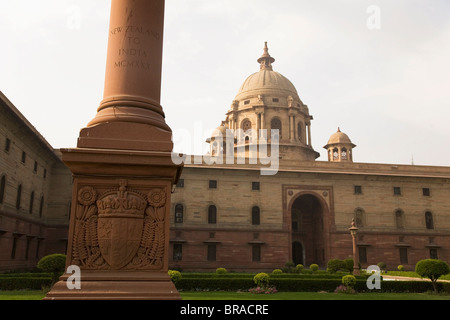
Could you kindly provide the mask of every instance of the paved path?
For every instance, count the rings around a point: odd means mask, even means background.
[[[402,281],[430,281],[430,279],[426,278],[420,279],[422,278],[418,278],[406,277],[396,276],[382,275],[383,279],[387,280]],[[440,282],[450,282],[449,280],[437,280]]]

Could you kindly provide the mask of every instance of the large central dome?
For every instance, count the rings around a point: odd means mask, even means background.
[[[242,85],[228,112],[225,120],[207,141],[211,147],[210,155],[226,154],[231,148],[236,156],[256,157],[255,154],[250,155],[249,147],[254,146],[253,150],[269,145],[279,151],[279,158],[285,163],[303,161],[313,161],[320,156],[312,147],[311,136],[311,122],[313,118],[309,113],[309,108],[301,101],[293,84],[285,77],[277,72],[273,71],[272,64],[276,60],[268,53],[268,47],[266,41],[263,55],[257,60],[261,69],[247,78]],[[233,135],[234,145],[223,136],[231,137],[230,131]]]
[[[299,99],[297,91],[293,84],[285,77],[279,73],[274,71],[265,69],[262,69],[258,72],[253,74],[246,79],[240,88],[238,93],[235,99],[239,101],[244,100],[248,98],[260,95],[270,95],[268,96],[276,95],[291,96],[295,98]]]
[[[250,98],[260,96],[262,95],[277,96],[281,95],[286,97],[291,96],[296,100],[300,100],[297,91],[292,82],[278,72],[273,71],[272,64],[276,60],[269,55],[268,51],[267,42],[266,42],[263,55],[258,59],[258,63],[260,63],[260,71],[249,76],[244,82],[240,88],[235,100],[240,101]]]

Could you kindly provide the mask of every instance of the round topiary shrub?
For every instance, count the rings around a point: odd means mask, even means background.
[[[216,270],[216,274],[226,274],[227,272],[228,271],[224,268],[217,268]]]
[[[168,273],[170,277],[172,282],[175,284],[182,278],[182,274],[178,271],[174,270],[169,270]]]
[[[399,265],[398,268],[399,271],[404,271],[404,266],[403,265]]]
[[[303,271],[304,267],[302,264],[298,264],[296,267],[296,271],[297,273],[301,273]]]
[[[310,266],[310,270],[314,273],[318,271],[319,270],[319,266],[316,264],[311,264]]]
[[[62,254],[53,254],[44,257],[38,262],[37,267],[39,269],[43,271],[43,272],[47,272],[52,274],[52,283],[55,283],[58,279],[65,271],[66,259],[66,255]]]
[[[340,270],[344,268],[344,263],[342,260],[338,259],[331,259],[328,261],[327,268],[327,272],[334,274],[335,273]]]
[[[269,283],[270,277],[267,273],[258,273],[258,274],[254,276],[254,281],[256,285],[263,288],[267,288]]]
[[[429,278],[432,282],[434,290],[437,294],[438,291],[436,283],[439,278],[443,275],[447,275],[450,271],[449,267],[447,263],[441,260],[435,259],[427,259],[419,261],[416,265],[415,272],[422,277]]]
[[[281,274],[284,272],[280,269],[276,269],[272,271],[272,274]]]
[[[354,287],[356,284],[356,277],[352,275],[345,275],[347,276],[343,276],[342,280],[342,284],[349,288],[354,288]]]

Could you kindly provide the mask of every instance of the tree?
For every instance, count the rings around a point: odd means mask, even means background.
[[[54,254],[43,257],[39,262],[38,261],[37,267],[43,271],[45,272],[52,273],[52,285],[57,281],[59,277],[63,274],[65,270],[66,260],[66,255],[62,254]]]
[[[432,282],[435,293],[439,292],[438,291],[437,286],[437,281],[441,276],[449,273],[450,271],[449,267],[447,263],[441,260],[435,259],[426,259],[418,262],[416,265],[415,272],[424,278],[429,278]]]

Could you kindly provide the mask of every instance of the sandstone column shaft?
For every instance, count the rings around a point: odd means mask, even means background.
[[[171,130],[165,121],[165,115],[160,104],[163,48],[164,14],[165,0],[112,0],[104,91],[103,99],[100,104],[97,114],[80,133],[78,147],[85,148],[103,148],[157,151],[171,151],[173,147]],[[129,123],[142,125],[130,128]]]

